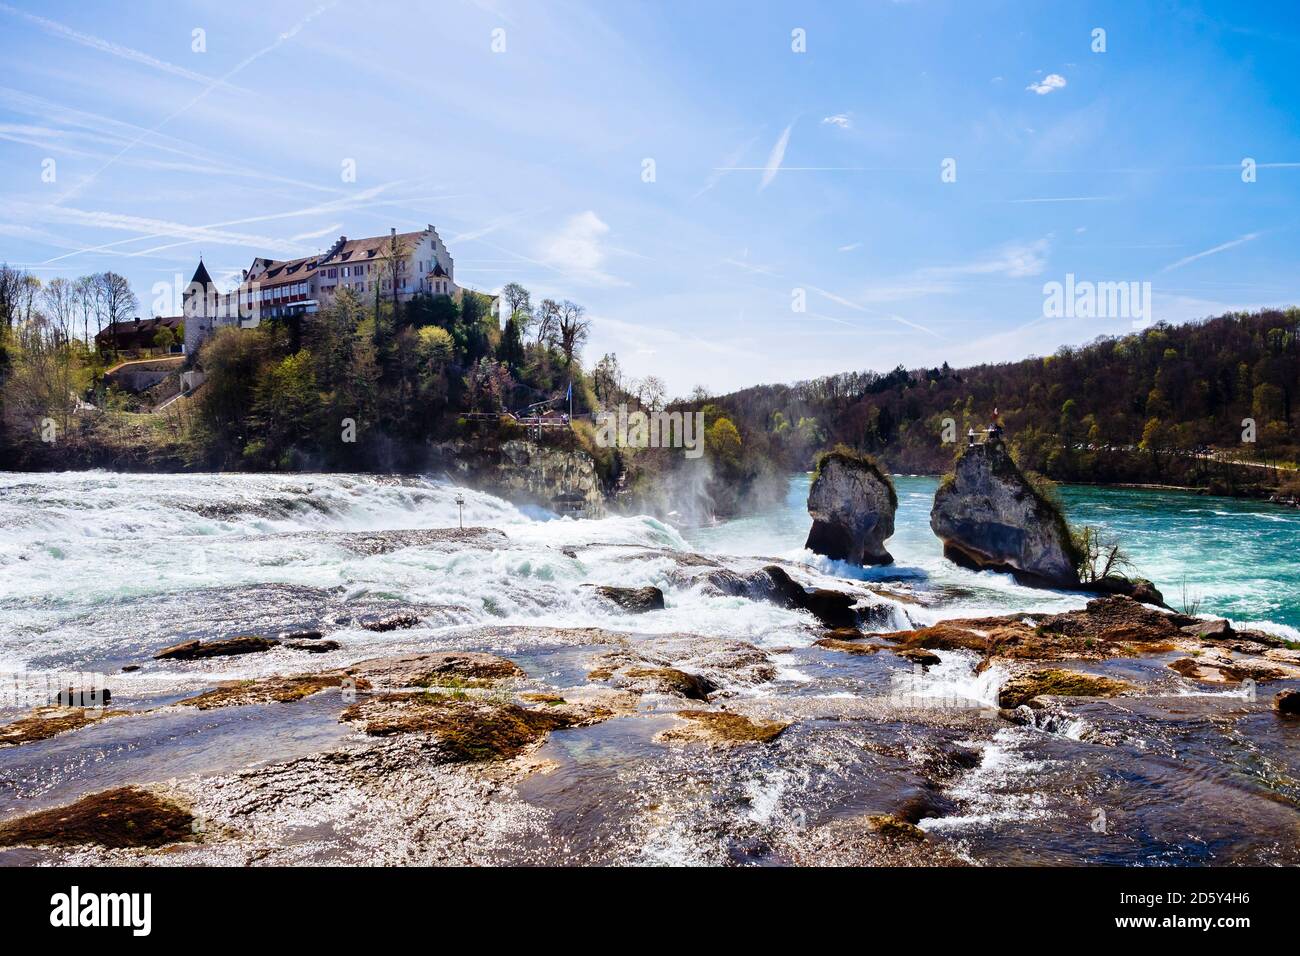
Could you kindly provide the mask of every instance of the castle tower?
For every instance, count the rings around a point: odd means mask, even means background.
[[[184,349],[186,356],[193,357],[203,343],[213,332],[217,316],[219,296],[214,284],[201,258],[199,264],[183,295],[183,311],[185,328]]]

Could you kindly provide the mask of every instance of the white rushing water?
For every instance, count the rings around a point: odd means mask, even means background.
[[[431,478],[354,475],[122,475],[100,471],[56,474],[0,474],[0,667],[118,667],[182,637],[223,636],[221,610],[237,590],[272,585],[314,589],[342,600],[454,607],[444,619],[428,618],[417,632],[357,635],[374,654],[420,646],[420,641],[456,626],[521,624],[605,628],[654,633],[693,633],[748,641],[770,649],[806,646],[817,635],[810,616],[738,597],[722,597],[684,583],[672,553],[692,550],[718,555],[743,569],[773,558],[807,565],[810,575],[906,586],[924,602],[896,606],[892,624],[899,628],[954,617],[1081,607],[1082,595],[1022,588],[1006,575],[965,571],[945,560],[927,522],[932,490],[926,480],[901,478],[897,532],[888,543],[897,564],[863,570],[805,552],[807,476],[792,479],[788,500],[770,511],[700,528],[680,530],[649,516],[566,519]],[[464,525],[500,529],[508,539],[500,546],[432,545],[365,554],[347,547],[347,534],[455,527],[459,519],[458,494],[464,497]],[[661,587],[668,607],[657,614],[633,616],[594,598],[588,584]],[[927,693],[991,699],[993,677],[973,683],[964,664],[954,661],[926,676]],[[226,662],[227,672],[241,677],[282,664],[271,654],[260,663],[247,659]],[[801,682],[807,677],[783,655],[775,657],[784,681]],[[319,665],[338,666],[335,655],[323,655]],[[1129,535],[1140,544],[1145,538],[1136,525]],[[1128,521],[1146,520],[1136,507]]]
[[[917,774],[950,750],[972,757],[943,780],[943,805],[920,826],[961,846],[998,847],[999,834],[1046,833],[1045,860],[1078,859],[1095,801],[1090,790],[1149,773],[1146,742],[1128,756],[1125,739],[1163,741],[1183,755],[1185,713],[1221,698],[1180,696],[1169,738],[1129,706],[1082,715],[1048,713],[1020,727],[970,718],[995,715],[1007,668],[963,651],[938,651],[939,663],[920,667],[887,652],[862,655],[810,646],[826,631],[809,614],[711,591],[692,579],[710,570],[677,559],[702,552],[743,573],[780,559],[808,584],[848,588],[864,581],[896,594],[881,630],[955,617],[1061,610],[1082,605],[1084,595],[1025,589],[1005,575],[965,571],[946,561],[928,523],[933,480],[900,479],[893,566],[863,570],[805,552],[807,478],[798,475],[783,506],[716,525],[682,529],[644,515],[575,521],[430,478],[347,475],[126,475],[86,472],[48,475],[0,474],[0,673],[103,675],[122,706],[151,708],[152,715],[9,753],[12,794],[51,800],[109,784],[229,770],[334,744],[341,733],[332,697],[295,708],[235,708],[216,716],[163,705],[226,680],[334,669],[367,657],[445,649],[487,649],[517,661],[534,680],[556,688],[581,687],[610,645],[604,634],[513,636],[510,624],[628,632],[648,659],[674,643],[668,665],[701,672],[726,638],[763,648],[776,676],[757,683],[719,667],[717,704],[795,720],[771,747],[725,751],[679,748],[645,739],[660,725],[653,692],[642,699],[650,721],[601,723],[552,738],[557,777],[538,775],[535,797],[568,820],[605,818],[615,806],[628,817],[619,861],[718,863],[729,860],[723,839],[735,813],[742,832],[801,834],[825,820],[889,811],[915,794]],[[341,647],[318,655],[286,645],[244,656],[178,662],[151,658],[160,647],[190,639],[276,632],[316,627]],[[1151,521],[1169,523],[1168,510],[1149,513],[1110,492],[1090,497],[1094,511],[1112,507],[1153,569],[1173,566],[1167,533],[1154,551]],[[595,585],[659,586],[667,607],[652,614],[631,615],[593,595]],[[465,526],[498,529],[505,538],[452,541],[378,534],[457,527],[462,495]],[[408,607],[419,612],[419,626],[376,634],[359,626],[363,615]],[[1239,790],[1225,792],[1206,819],[1230,819]],[[9,699],[0,679],[2,716],[50,698]],[[1278,564],[1256,559],[1235,573],[1278,576]],[[1088,749],[1092,728],[1108,733],[1106,746]],[[1142,787],[1112,798],[1129,808]],[[1115,774],[1081,757],[1119,762]],[[604,853],[605,833],[590,836]]]
[[[801,627],[812,619],[763,603],[705,594],[697,587],[673,587],[671,552],[689,549],[677,530],[651,517],[559,518],[539,510],[519,508],[493,496],[430,479],[340,475],[126,475],[93,472],[46,475],[0,475],[0,665],[86,665],[139,646],[144,636],[166,636],[165,608],[188,609],[208,590],[279,584],[331,590],[350,598],[385,599],[421,605],[450,605],[462,610],[456,623],[598,626],[655,633],[694,632],[770,644],[808,643]],[[501,529],[509,539],[499,547],[432,546],[358,555],[338,534],[455,527],[459,519],[457,495],[464,496],[464,525]],[[657,585],[668,595],[666,611],[633,617],[594,598],[587,584]],[[241,659],[229,665],[245,673],[258,665]],[[383,638],[367,634],[368,647],[381,652]],[[415,637],[405,631],[390,638],[397,644]]]

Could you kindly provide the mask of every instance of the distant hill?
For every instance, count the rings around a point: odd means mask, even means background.
[[[1096,482],[1147,482],[1204,486],[1287,483],[1286,466],[1300,458],[1300,439],[1296,418],[1300,410],[1300,308],[1234,314],[1183,325],[1159,324],[1129,335],[1100,338],[1083,347],[1063,347],[1051,356],[954,370],[947,365],[929,369],[845,373],[795,384],[753,387],[711,400],[734,420],[750,448],[760,448],[782,468],[806,468],[817,450],[840,443],[877,455],[897,473],[942,473],[950,467],[955,449],[971,427],[978,431],[992,422],[995,408],[1021,466],[1060,480]],[[1246,458],[1284,465],[1281,471],[1223,466],[1225,458]]]

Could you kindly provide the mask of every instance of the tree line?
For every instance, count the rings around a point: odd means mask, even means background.
[[[766,435],[770,453],[791,469],[806,468],[816,450],[839,444],[876,455],[900,473],[944,473],[969,430],[981,431],[997,417],[1021,466],[1057,480],[1089,482],[1198,482],[1222,473],[1204,465],[1212,454],[1294,465],[1300,455],[1297,399],[1300,394],[1300,309],[1232,313],[1199,322],[1175,326],[1163,323],[1126,335],[1099,338],[1081,347],[1063,346],[1052,355],[954,370],[946,363],[938,368],[846,373],[793,384],[753,387],[719,398],[745,432]]]
[[[133,318],[139,303],[125,277],[109,271],[70,279],[58,277],[45,281],[25,270],[0,263],[0,450],[12,452],[14,443],[29,439],[43,426],[48,431],[50,421],[65,434],[71,429],[76,408],[97,393],[108,356],[95,346],[94,336],[117,322],[126,322]]]

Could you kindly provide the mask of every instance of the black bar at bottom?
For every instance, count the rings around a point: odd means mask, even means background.
[[[0,870],[0,919],[8,934],[113,939],[132,944],[284,942],[333,946],[376,941],[376,935],[469,932],[499,944],[513,937],[535,945],[541,937],[600,932],[631,940],[664,932],[679,939],[686,928],[736,937],[764,936],[780,912],[812,933],[853,924],[864,934],[885,925],[924,927],[925,938],[970,939],[970,932],[1051,930],[1056,938],[1185,938],[1190,934],[1228,943],[1256,930],[1289,930],[1300,877],[1296,869],[1081,869],[1049,868],[740,870],[306,869],[53,868]],[[86,922],[115,922],[116,926],[85,926]]]

